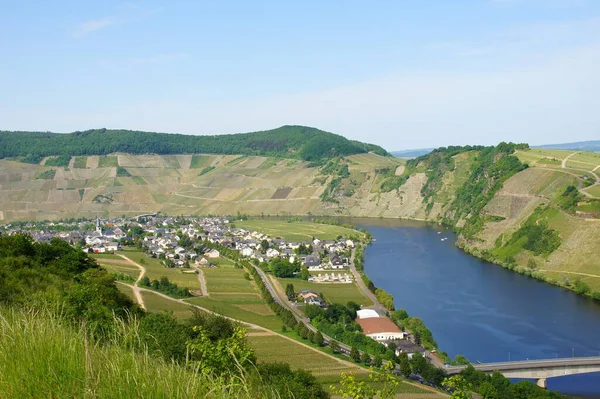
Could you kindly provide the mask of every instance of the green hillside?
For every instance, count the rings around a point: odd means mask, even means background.
[[[145,313],[117,288],[114,277],[83,252],[58,239],[54,239],[48,244],[34,242],[29,236],[17,234],[9,236],[0,235],[0,377],[0,398],[70,398],[83,397],[106,398],[162,398],[167,397],[325,399],[329,396],[314,375],[302,370],[293,370],[286,364],[259,361],[248,341],[247,331],[236,322],[217,315],[199,312],[184,321],[179,321],[170,313]]]
[[[408,161],[402,174],[393,174],[389,169],[381,170],[378,179],[379,206],[389,207],[398,201],[393,196],[402,196],[412,192],[412,200],[406,206],[413,206],[414,213],[407,215],[399,209],[398,214],[444,223],[459,232],[458,245],[474,255],[505,267],[600,299],[600,264],[596,261],[600,255],[600,180],[598,173],[600,166],[600,154],[580,151],[533,149],[523,144],[502,143],[494,147],[453,147],[436,149],[431,153]]]
[[[0,132],[0,158],[21,158],[24,162],[39,163],[43,157],[56,156],[104,155],[112,153],[147,154],[183,154],[198,153],[260,155],[302,159],[308,161],[319,161],[333,157],[370,152],[374,152],[385,156],[390,155],[379,146],[349,140],[341,136],[310,127],[298,126],[283,126],[277,129],[248,133],[204,136],[158,133],[139,131],[98,129],[66,134],[43,132]]]
[[[274,157],[239,154],[200,154],[136,155],[120,153],[109,155],[50,156],[40,159],[37,164],[0,159],[0,224],[18,220],[56,220],[77,217],[108,217],[159,212],[172,215],[233,215],[237,214],[282,216],[297,215],[397,218],[433,221],[446,224],[459,232],[458,245],[477,256],[527,274],[589,294],[600,291],[600,266],[596,261],[600,255],[600,154],[581,151],[535,149],[523,144],[502,143],[493,147],[472,146],[440,148],[426,155],[407,161],[370,152],[329,158],[314,162],[296,158],[292,154]]]

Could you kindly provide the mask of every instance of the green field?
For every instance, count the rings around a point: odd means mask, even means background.
[[[94,253],[89,256],[99,261],[103,259],[110,259],[124,261],[124,259],[119,256],[115,254],[107,253]]]
[[[600,197],[600,185],[595,185],[589,187],[584,190],[585,191],[590,194],[596,197]]]
[[[198,155],[193,155],[192,158],[190,166],[191,169],[196,169],[204,166],[210,157],[206,156]]]
[[[100,156],[99,158],[99,162],[98,166],[99,168],[112,167],[117,167],[118,165],[118,158],[115,156]]]
[[[276,279],[284,289],[289,282],[294,285],[295,292],[299,292],[304,289],[312,290],[312,291],[323,294],[327,302],[345,304],[350,301],[353,301],[361,305],[370,306],[374,304],[369,299],[362,294],[356,284],[325,284],[310,282],[298,279],[288,278]]]
[[[237,227],[243,228],[249,230],[254,230],[268,235],[272,237],[281,237],[289,241],[301,241],[305,242],[310,241],[315,237],[321,240],[334,240],[339,236],[343,236],[347,237],[356,233],[354,230],[339,226],[328,225],[309,222],[289,222],[282,220],[258,219],[251,219],[235,223]]]
[[[184,273],[183,270],[189,270],[191,269],[172,268],[168,268],[162,265],[158,259],[149,257],[149,256],[143,253],[135,251],[126,251],[123,254],[132,260],[146,268],[146,276],[152,280],[158,280],[163,276],[168,277],[171,282],[176,284],[182,288],[187,288],[191,290],[199,290],[200,286],[197,275]]]
[[[213,294],[209,297],[199,297],[186,300],[187,302],[198,305],[214,312],[236,319],[261,326],[270,329],[280,329],[283,323],[279,317],[274,314],[268,306],[257,293],[236,293],[234,294]]]
[[[132,289],[125,285],[121,284],[117,284],[117,289],[122,293],[126,295],[132,300],[135,302],[133,303],[137,303],[137,301],[133,292]]]
[[[207,283],[208,292],[212,295],[213,293],[224,292],[230,293],[235,292],[255,292],[254,288],[250,280],[244,278],[245,271],[243,269],[239,269],[223,267],[218,267],[214,268],[204,268],[203,270]]]
[[[180,320],[185,320],[193,315],[193,307],[180,303],[168,300],[154,293],[147,291],[142,291],[141,294],[145,305],[148,312],[158,313],[163,312],[173,313],[174,316]]]
[[[259,362],[279,362],[284,361],[289,364],[294,369],[303,369],[311,371],[315,376],[322,376],[339,377],[341,372],[352,372],[357,375],[360,374],[366,374],[368,371],[357,366],[351,368],[347,363],[340,362],[324,354],[305,347],[299,344],[279,336],[273,335],[266,336],[249,336],[248,339],[251,347],[255,350]]]
[[[74,168],[82,169],[86,169],[87,167],[87,157],[85,156],[78,156],[74,158],[73,165]]]
[[[124,262],[121,264],[103,262],[100,260],[97,262],[108,271],[111,273],[118,274],[122,273],[131,277],[134,279],[138,278],[140,271],[137,267],[127,263],[121,259]]]

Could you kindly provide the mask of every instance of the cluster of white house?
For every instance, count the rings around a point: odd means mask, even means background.
[[[103,230],[100,224],[100,220],[96,219],[96,226],[95,230],[85,237],[85,242],[88,247],[85,251],[97,253],[104,253],[106,252],[117,251],[119,248],[118,240],[126,237],[125,232],[120,227],[116,227],[113,229],[107,229]]]
[[[353,283],[353,276],[347,273],[342,274],[340,273],[331,273],[331,275],[327,273],[323,275],[319,273],[317,276],[311,275],[307,280],[319,283],[330,283],[334,282],[341,283]]]

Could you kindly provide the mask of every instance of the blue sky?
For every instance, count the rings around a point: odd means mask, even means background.
[[[384,146],[388,150],[460,144],[492,144],[505,140],[535,144],[600,139],[600,0],[483,0],[345,1],[340,0],[268,1],[155,1],[133,2],[111,1],[23,1],[3,3],[0,15],[0,50],[4,56],[0,66],[0,129],[68,132],[103,127],[197,134],[229,133],[270,129],[285,124],[308,125]]]

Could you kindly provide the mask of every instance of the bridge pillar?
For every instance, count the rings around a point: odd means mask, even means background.
[[[539,378],[536,383],[538,387],[543,388],[541,389],[546,389],[547,387],[547,383],[546,378]]]

